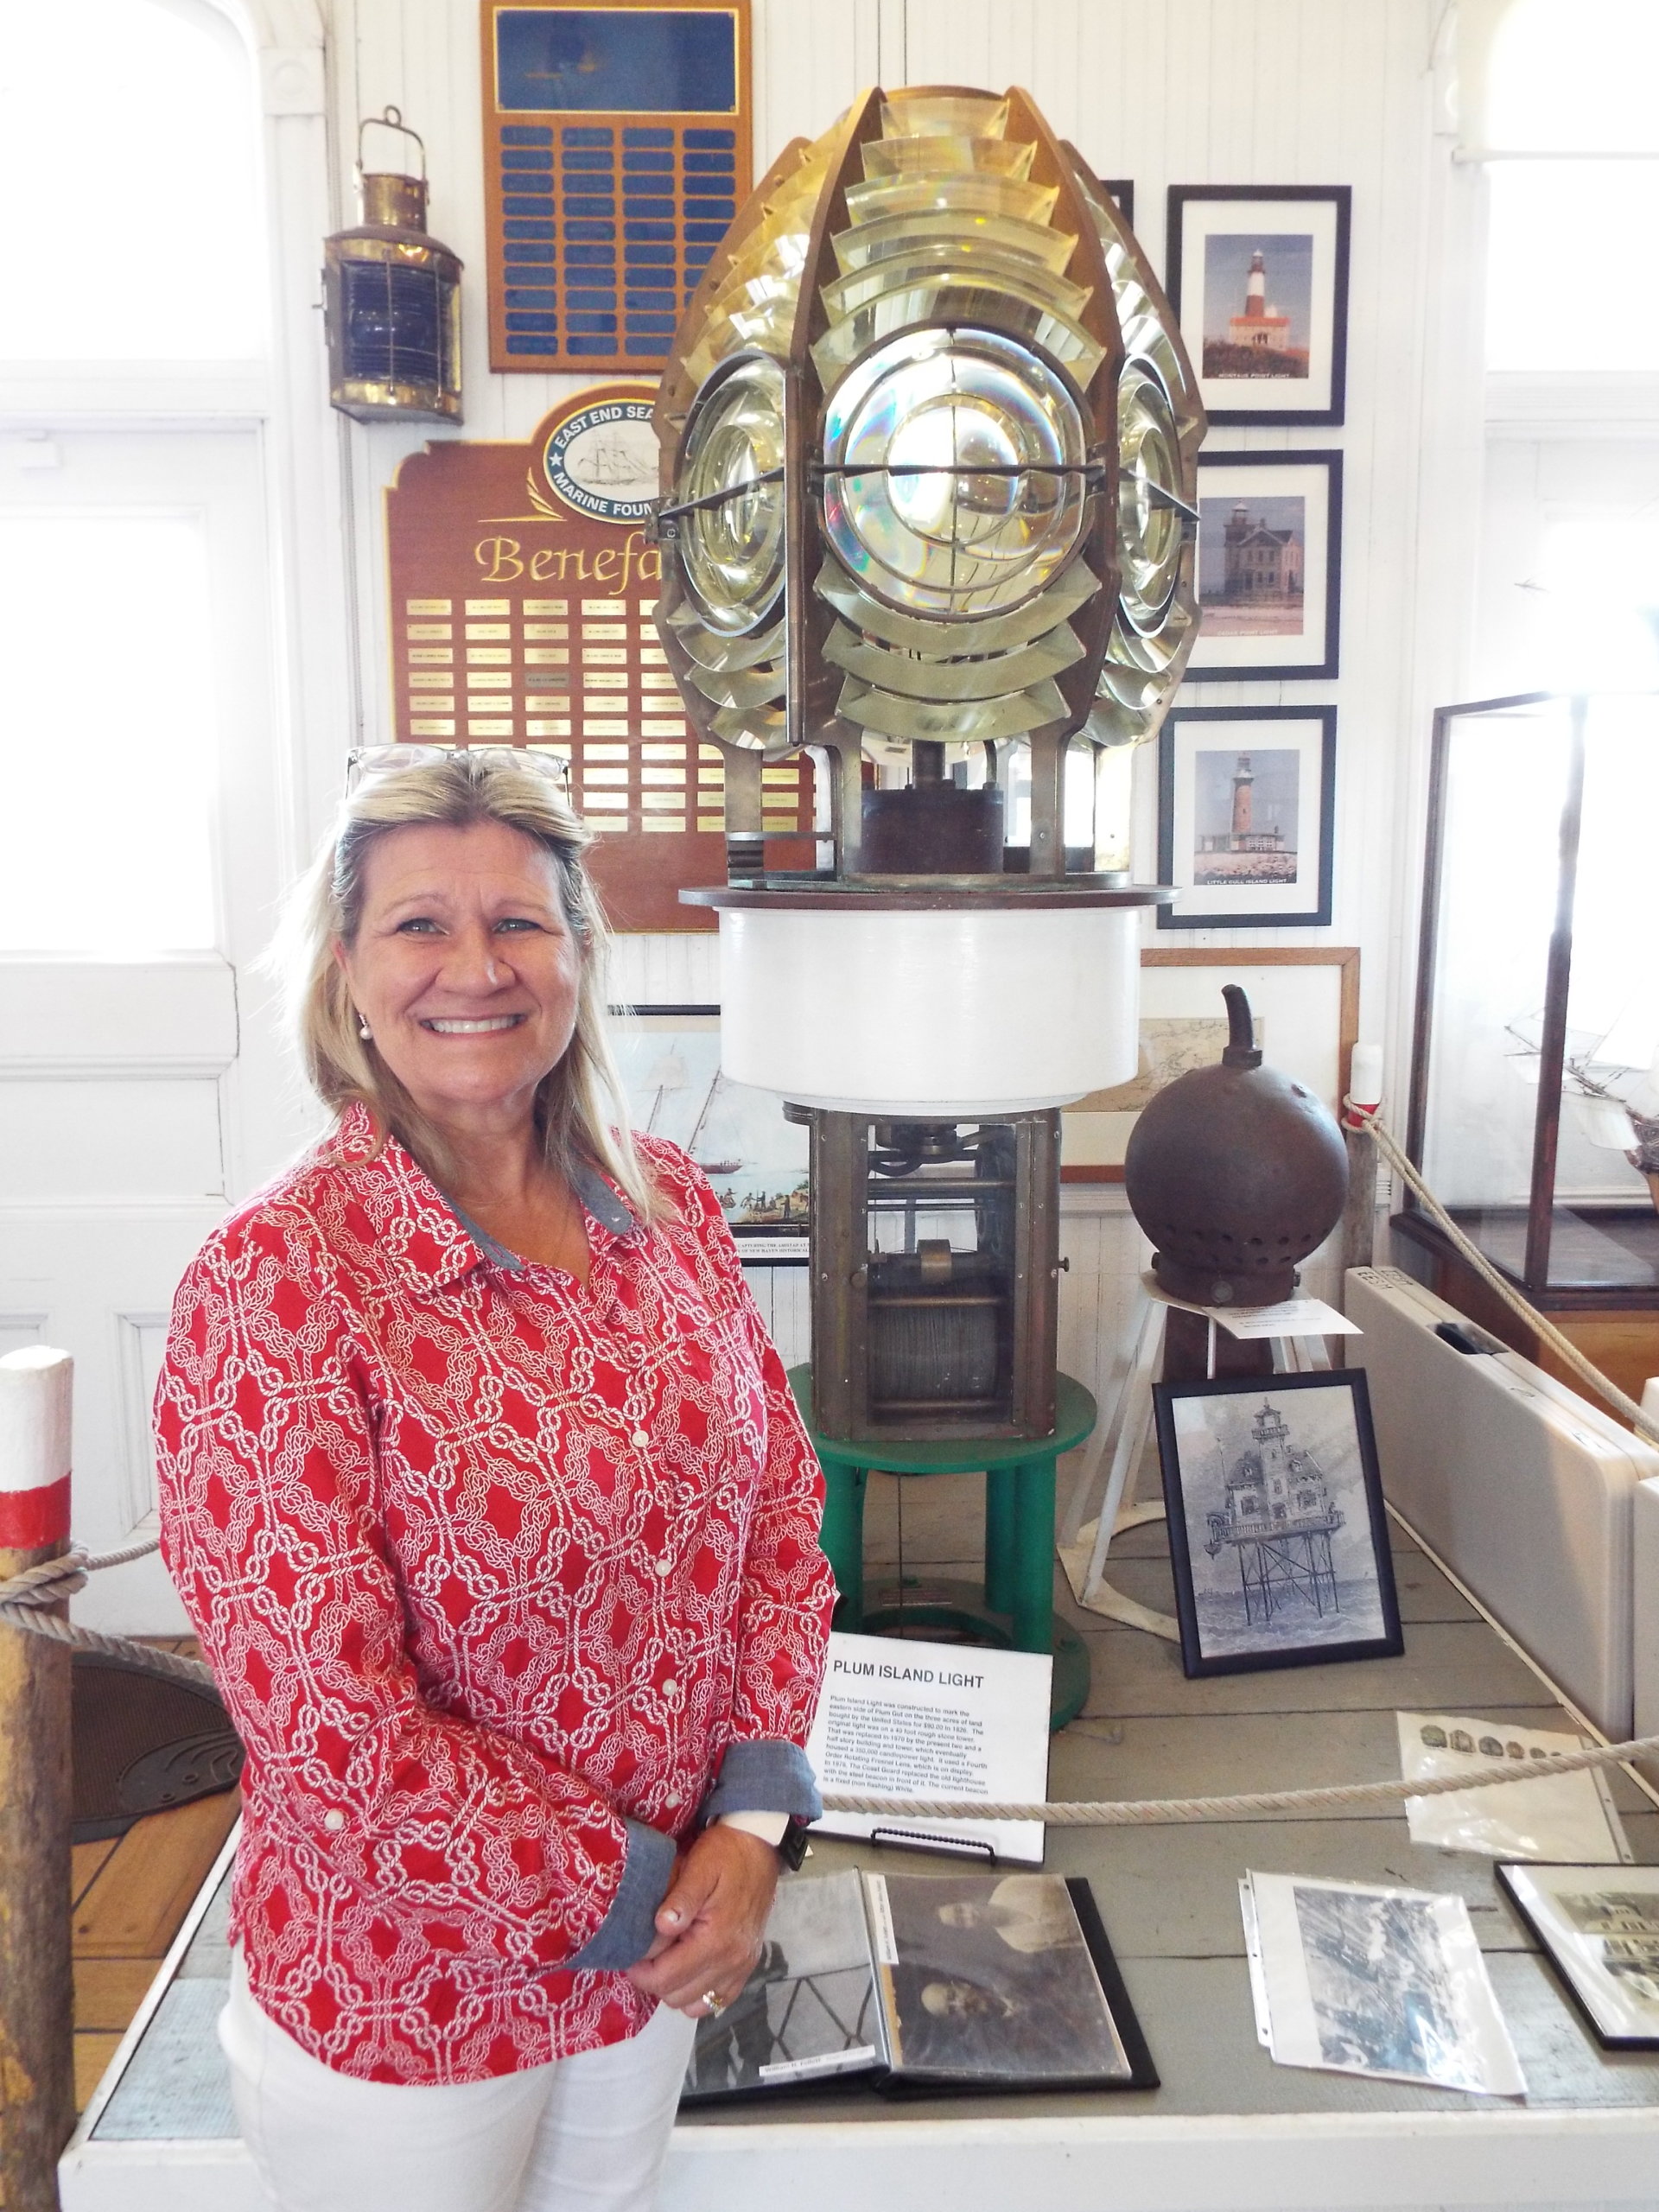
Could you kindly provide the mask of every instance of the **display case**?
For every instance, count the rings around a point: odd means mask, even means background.
[[[1621,693],[1573,697],[1532,695],[1446,707],[1436,715],[1408,1142],[1432,1190],[1481,1251],[1539,1307],[1565,1313],[1659,1311],[1659,969],[1653,924],[1656,858],[1659,844],[1659,695]],[[1451,1246],[1413,1200],[1395,1224],[1415,1246],[1449,1265]]]

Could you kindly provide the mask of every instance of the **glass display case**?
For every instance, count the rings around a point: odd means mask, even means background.
[[[1437,1197],[1485,1255],[1543,1309],[1659,1308],[1659,963],[1654,925],[1656,865],[1659,858],[1659,695],[1624,693],[1573,697],[1533,695],[1446,707],[1435,718],[1408,1147]],[[1451,1248],[1413,1201],[1395,1227],[1444,1262]]]

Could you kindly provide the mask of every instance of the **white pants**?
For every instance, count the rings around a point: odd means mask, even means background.
[[[696,2024],[663,2005],[637,2037],[512,2075],[464,2084],[422,2087],[367,2082],[333,2070],[311,2056],[254,2004],[239,1950],[234,1953],[230,1999],[218,2022],[241,2131],[270,2199],[279,2212],[652,2212]]]

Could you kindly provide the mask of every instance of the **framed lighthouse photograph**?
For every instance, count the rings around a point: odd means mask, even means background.
[[[1403,1643],[1364,1371],[1255,1376],[1157,1384],[1154,1395],[1184,1669],[1188,1677],[1400,1655]]]
[[[1200,455],[1198,464],[1197,588],[1203,623],[1188,665],[1189,678],[1205,682],[1335,677],[1339,665],[1342,454],[1330,450]]]
[[[1212,425],[1277,423],[1339,424],[1344,421],[1351,192],[1348,187],[1173,187],[1169,188],[1167,290],[1191,357],[1199,368],[1200,392]]]
[[[1159,734],[1158,871],[1160,881],[1176,887],[1176,898],[1157,912],[1160,930],[1329,926],[1332,910],[1336,708],[1298,705],[1277,707],[1176,708],[1166,717]]]

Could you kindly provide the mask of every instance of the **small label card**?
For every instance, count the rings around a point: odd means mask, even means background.
[[[1050,1656],[969,1646],[833,1633],[824,1685],[807,1752],[824,1790],[914,1798],[1040,1802],[1046,1795],[1052,1666]],[[823,1832],[962,1853],[964,1845],[988,1846],[996,1857],[1042,1864],[1046,1829],[1040,1821],[929,1821],[918,1816],[829,1813],[818,1825]]]

